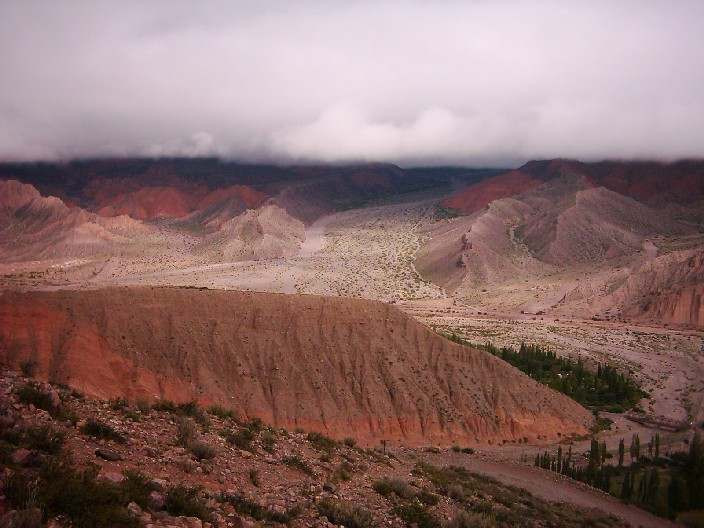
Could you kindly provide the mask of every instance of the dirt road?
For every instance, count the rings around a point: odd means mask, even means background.
[[[651,514],[637,507],[625,504],[613,497],[551,472],[528,466],[487,460],[460,454],[443,452],[437,455],[429,454],[425,457],[428,462],[441,466],[448,465],[462,466],[471,471],[491,477],[505,484],[515,486],[526,490],[538,497],[549,501],[569,503],[579,507],[594,508],[615,516],[635,527],[652,528],[675,527],[679,525]]]

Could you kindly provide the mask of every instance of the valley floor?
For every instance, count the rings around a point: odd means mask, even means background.
[[[598,321],[566,315],[528,315],[515,308],[536,292],[505,292],[509,297],[487,296],[488,302],[464,303],[450,297],[441,288],[423,279],[413,267],[414,256],[428,236],[428,228],[435,223],[436,202],[431,200],[346,211],[325,217],[308,227],[301,253],[292,258],[243,262],[203,262],[187,251],[149,257],[113,256],[107,259],[58,261],[0,265],[0,288],[94,288],[112,285],[167,285],[359,297],[389,301],[434,329],[455,331],[472,342],[516,346],[522,342],[546,345],[560,354],[617,365],[632,373],[651,397],[641,402],[647,421],[639,424],[624,414],[603,414],[614,421],[612,428],[599,434],[613,453],[621,437],[628,440],[635,432],[644,440],[659,431],[667,449],[679,450],[692,429],[704,423],[704,332],[642,325],[613,321]],[[668,526],[667,522],[574,483],[554,483],[559,476],[513,463],[542,451],[546,447],[506,445],[481,448],[483,459],[471,459],[469,469],[492,476],[505,483],[529,489],[542,498],[601,508],[636,526]],[[533,286],[551,299],[562,290],[564,279],[557,277]],[[575,445],[576,453],[589,450],[588,439]],[[181,248],[189,247],[185,240],[163,242]],[[682,427],[677,433],[667,430],[673,422]],[[433,461],[448,460],[445,452]],[[409,471],[411,466],[402,466],[400,473]]]

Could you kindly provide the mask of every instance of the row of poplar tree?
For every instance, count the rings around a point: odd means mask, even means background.
[[[638,434],[633,435],[628,447],[629,465],[625,464],[626,444],[623,438],[619,443],[617,464],[605,462],[615,457],[607,450],[605,442],[592,439],[586,463],[574,459],[571,446],[564,453],[561,445],[554,456],[547,452],[536,455],[534,465],[586,483],[618,497],[627,502],[632,502],[659,515],[673,518],[681,511],[704,508],[704,443],[698,431],[690,441],[688,450],[661,455],[661,439],[659,434],[652,436],[646,446],[642,446]]]

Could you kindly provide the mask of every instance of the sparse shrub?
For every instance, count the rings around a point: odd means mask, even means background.
[[[296,507],[291,508],[284,512],[281,512],[270,509],[238,493],[228,493],[221,496],[222,500],[231,504],[239,514],[249,516],[258,521],[273,522],[277,523],[288,524],[300,514],[300,509]]]
[[[211,512],[203,499],[199,496],[200,488],[190,488],[179,485],[169,489],[166,495],[165,502],[165,508],[172,516],[181,516],[196,517],[204,521],[210,521],[212,516]]]
[[[263,449],[271,454],[274,450],[276,439],[274,432],[270,429],[266,429],[261,432],[260,436],[262,444]]]
[[[335,482],[346,481],[350,480],[354,469],[352,465],[348,462],[344,461],[335,469],[331,477],[332,481]]]
[[[324,451],[332,451],[339,446],[338,442],[327,436],[317,432],[311,432],[307,434],[307,439],[313,447],[319,450]]]
[[[452,447],[452,451],[456,453],[462,452],[460,446],[456,445],[453,445]]]
[[[17,472],[10,478],[5,488],[5,494],[9,502],[17,507],[24,508],[29,502],[38,505],[47,517],[62,515],[66,517],[75,528],[113,527],[132,528],[137,526],[137,522],[128,515],[125,507],[131,498],[122,485],[97,479],[98,467],[94,466],[80,471],[75,469],[68,460],[51,459],[40,470],[36,477],[25,473]]]
[[[210,424],[210,419],[204,410],[194,401],[191,401],[178,405],[175,412],[181,415],[191,417],[199,424],[204,427],[208,427]]]
[[[177,407],[175,403],[170,400],[166,399],[161,399],[163,400],[158,400],[154,403],[152,407],[154,410],[173,413],[177,411]]]
[[[196,459],[201,460],[206,460],[214,458],[218,454],[215,448],[207,443],[202,441],[193,441],[187,446]]]
[[[346,437],[343,441],[346,447],[354,448],[356,445],[356,441],[354,438],[350,437]]]
[[[121,488],[125,496],[126,503],[135,502],[142,508],[147,508],[149,505],[149,494],[156,489],[150,483],[150,479],[141,473],[136,471],[127,471],[124,473],[125,479],[121,484]]]
[[[440,524],[436,518],[429,512],[428,513],[426,506],[415,500],[409,503],[396,506],[393,511],[400,518],[409,526],[414,526],[417,528],[439,528]]]
[[[115,430],[112,426],[94,418],[89,418],[81,429],[81,433],[98,438],[112,440],[118,443],[125,444],[127,440],[124,435]]]
[[[372,484],[372,488],[379,494],[387,498],[393,491],[390,483],[388,479],[381,479],[376,481]]]
[[[40,509],[32,506],[31,508],[16,510],[7,514],[7,517],[3,516],[3,520],[7,523],[2,525],[12,528],[42,528],[42,513]]]
[[[403,499],[410,499],[415,496],[415,492],[408,483],[400,479],[391,479],[385,478],[377,481],[373,484],[373,489],[383,496],[387,497],[392,493]]]
[[[470,454],[474,454],[474,449],[469,447],[465,447],[461,449],[462,453]]]
[[[115,411],[120,411],[125,409],[128,407],[128,403],[126,399],[124,398],[116,398],[109,401],[110,408]]]
[[[141,414],[133,410],[129,409],[124,412],[124,416],[128,419],[134,422],[140,422],[141,420]]]
[[[141,399],[137,399],[135,404],[140,413],[145,414],[150,413],[148,412],[152,409],[150,404],[147,400],[140,398]]]
[[[312,469],[301,457],[297,455],[285,457],[281,460],[284,464],[294,469],[296,469],[308,475],[313,475],[314,473]]]
[[[323,499],[317,504],[317,508],[320,515],[326,517],[328,521],[336,525],[343,525],[347,528],[369,528],[373,526],[373,521],[372,514],[366,509],[360,506],[342,501],[327,499]]]
[[[435,506],[439,501],[439,497],[435,494],[425,489],[419,491],[416,495],[417,500],[423,504],[427,506]]]
[[[254,439],[254,434],[249,428],[243,428],[236,432],[227,430],[222,433],[227,442],[242,450],[252,451],[252,442]]]
[[[62,432],[48,425],[29,427],[23,431],[23,437],[22,442],[27,448],[39,450],[51,454],[58,454],[61,450],[65,441],[65,434]]]
[[[20,401],[21,402],[27,405],[32,405],[49,413],[50,415],[55,416],[58,410],[58,408],[54,406],[50,395],[32,383],[27,383],[17,388],[16,393]]]
[[[262,420],[259,418],[255,417],[255,418],[250,419],[244,426],[248,429],[254,433],[257,433],[261,431],[264,426]]]
[[[463,487],[459,484],[451,484],[447,487],[447,491],[446,495],[451,498],[457,501],[463,501],[465,498],[465,492]]]
[[[250,469],[249,472],[249,477],[250,481],[255,487],[259,487],[260,485],[259,472],[257,469]]]
[[[235,417],[234,413],[231,409],[227,409],[219,405],[212,405],[206,410],[211,414],[223,420],[228,419],[234,419]]]
[[[23,375],[23,376],[31,378],[35,376],[37,365],[36,361],[29,359],[24,361],[20,364],[20,369]]]
[[[188,447],[197,439],[197,430],[195,424],[192,419],[184,416],[178,416],[176,422],[177,429],[176,438],[176,444],[184,447]]]
[[[423,450],[426,452],[435,454],[439,454],[441,451],[439,448],[432,446],[428,447],[427,447]]]
[[[464,511],[460,511],[449,521],[445,523],[444,528],[496,528],[498,523],[491,517],[483,514],[475,513],[471,513]]]

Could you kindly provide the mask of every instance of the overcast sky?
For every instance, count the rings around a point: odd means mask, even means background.
[[[703,157],[704,149],[704,0],[682,0],[391,2],[186,2],[0,1],[0,159],[56,159],[111,155],[216,155],[247,160],[308,161],[388,161],[404,165],[429,164],[513,165],[532,158],[575,157],[582,159]]]

